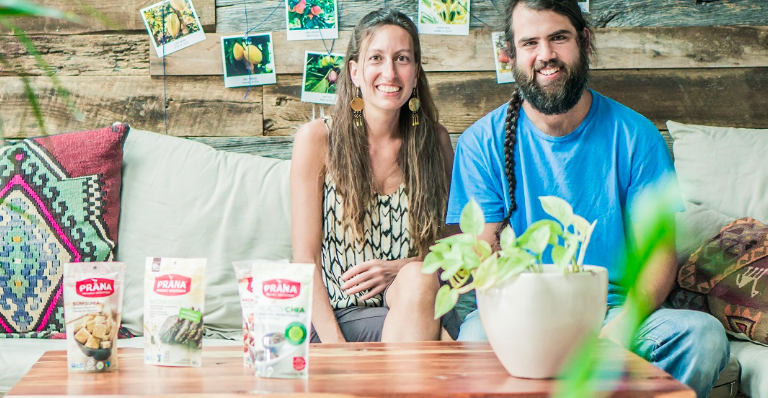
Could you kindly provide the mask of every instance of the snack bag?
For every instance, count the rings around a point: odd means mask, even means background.
[[[252,334],[254,341],[251,354],[256,368],[256,375],[261,377],[280,378],[306,378],[308,374],[308,356],[311,321],[312,288],[313,276],[316,268],[314,264],[291,264],[263,261],[254,261],[252,271],[254,297],[254,320]]]
[[[118,370],[117,343],[117,337],[121,322],[122,303],[124,287],[125,264],[117,262],[64,263],[64,308],[65,312],[68,368],[70,372],[104,372]]]
[[[255,295],[253,291],[252,264],[251,260],[241,262],[233,262],[233,265],[238,283],[238,288],[242,311],[243,339],[244,348],[243,352],[244,360],[244,366],[253,367],[253,360],[252,356],[254,340],[252,334],[254,318],[253,314]]]
[[[202,354],[203,320],[205,293],[205,286],[204,282],[206,259],[158,258],[147,258],[145,275],[144,344],[145,363],[169,366],[201,366]]]

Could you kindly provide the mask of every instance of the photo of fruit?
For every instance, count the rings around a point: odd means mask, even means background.
[[[228,36],[221,38],[223,69],[226,87],[237,87],[275,83],[275,67],[272,37],[271,33],[257,33],[245,37],[241,35]]]
[[[469,0],[420,0],[420,14],[419,23],[428,24],[438,24],[459,25],[468,24],[469,16]]]
[[[491,41],[493,45],[493,49],[494,61],[496,69],[497,80],[498,84],[514,82],[514,77],[512,73],[512,63],[506,48],[506,41],[504,32],[492,32],[491,37]]]
[[[242,37],[224,40],[223,45],[226,69],[227,76],[232,77],[253,74],[273,73],[274,69],[269,48],[270,48],[270,36],[249,36],[246,40]]]
[[[304,68],[301,100],[305,102],[310,102],[326,104],[331,104],[335,103],[337,85],[340,74],[345,65],[344,56],[337,54],[330,54],[322,52],[308,52],[305,53],[305,61]]]
[[[497,71],[502,73],[511,71],[510,59],[507,53],[506,46],[506,42],[503,34],[493,36],[494,40],[494,47],[497,64]]]
[[[205,38],[197,15],[191,0],[166,0],[140,10],[144,22],[159,57],[166,55],[201,41]]]
[[[332,28],[336,23],[336,7],[335,0],[287,0],[288,14],[288,30],[315,29],[319,28],[322,29]]]
[[[191,3],[187,0],[171,0],[162,3],[158,6],[143,10],[143,15],[146,21],[154,41],[159,45],[165,44],[184,36],[202,30],[197,22],[196,17],[191,8]]]
[[[320,53],[308,53],[306,63],[306,77],[304,83],[304,90],[316,93],[325,93],[336,94],[337,80],[343,66],[343,56],[338,56],[324,55]]]
[[[337,9],[337,5],[336,0],[286,0],[287,40],[302,40],[333,39],[338,38]]]
[[[424,34],[463,35],[469,35],[470,5],[470,0],[419,0],[418,14],[418,25],[419,33]]]

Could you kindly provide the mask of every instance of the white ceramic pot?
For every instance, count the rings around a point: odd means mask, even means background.
[[[477,292],[477,299],[482,323],[490,344],[502,364],[512,376],[527,378],[551,378],[557,376],[561,367],[571,352],[590,331],[599,331],[606,313],[608,277],[605,267],[585,266],[586,272],[564,274],[553,265],[544,265],[545,273],[524,273],[512,278],[500,286]]]

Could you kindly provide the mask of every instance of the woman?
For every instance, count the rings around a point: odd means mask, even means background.
[[[416,27],[410,19],[400,12],[382,9],[366,15],[355,28],[346,53],[347,66],[339,78],[336,103],[332,118],[315,120],[301,127],[295,137],[292,161],[291,182],[293,261],[317,263],[313,296],[313,342],[437,340],[440,336],[440,322],[434,319],[434,299],[440,283],[436,276],[421,274],[421,260],[435,240],[444,221],[453,154],[447,129],[437,123],[438,117],[421,64],[421,51]]]

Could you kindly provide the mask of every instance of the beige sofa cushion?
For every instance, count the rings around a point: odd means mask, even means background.
[[[290,258],[290,233],[289,162],[250,155],[218,151],[206,145],[179,138],[131,129],[124,147],[123,180],[117,259],[127,263],[123,324],[134,333],[141,334],[143,314],[143,272],[146,257],[204,257],[208,259],[206,270],[206,297],[204,321],[208,330],[231,333],[241,330],[241,318],[237,285],[231,261],[260,258],[273,259]]]
[[[683,199],[688,202],[716,211],[732,218],[751,217],[764,222],[768,222],[768,207],[765,194],[768,190],[768,159],[764,151],[768,146],[768,130],[702,126],[683,124],[668,120],[667,125],[670,134],[674,140],[673,149],[677,174]]]

